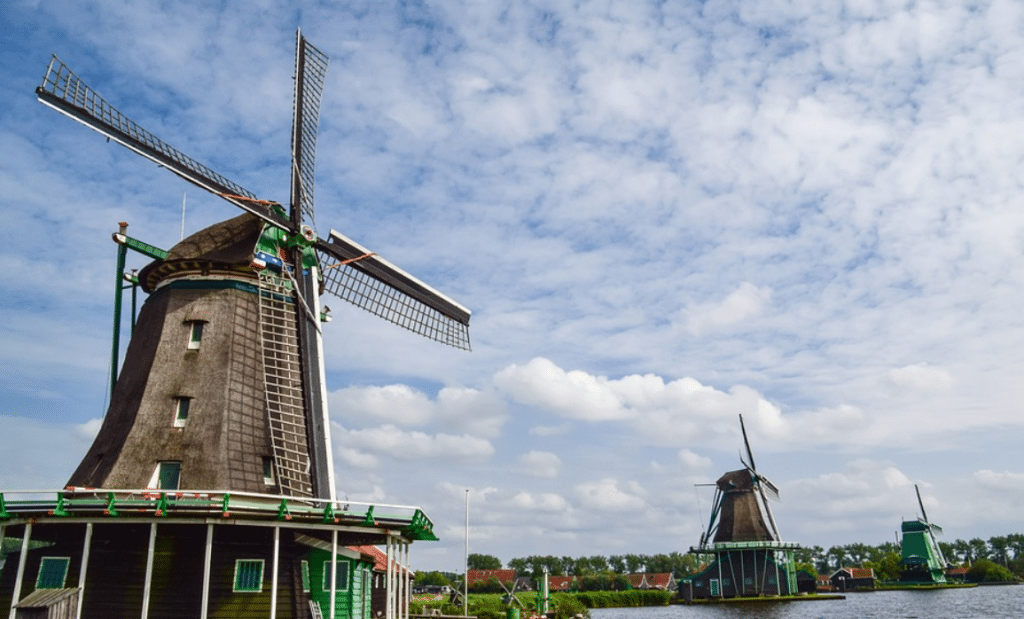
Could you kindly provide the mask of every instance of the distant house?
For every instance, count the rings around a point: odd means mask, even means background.
[[[830,576],[826,574],[818,574],[815,579],[815,591],[820,592],[828,592],[834,590]]]
[[[806,570],[802,569],[797,571],[796,575],[797,585],[797,591],[801,593],[812,593],[816,591],[816,577]]]
[[[467,581],[469,588],[478,582],[487,582],[493,578],[502,583],[507,585],[516,579],[516,571],[513,569],[495,569],[491,570],[469,570],[467,574]]]
[[[371,594],[371,617],[382,617],[386,614],[387,594],[387,587],[386,578],[388,562],[387,554],[376,546],[367,545],[365,546],[351,546],[347,548],[360,554],[363,560],[373,564],[370,590]],[[403,590],[411,589],[414,574],[404,566],[396,563],[397,573],[393,577],[400,580],[403,575],[407,580],[407,584],[402,585]]]
[[[549,576],[549,591],[560,591],[564,592],[578,589],[578,585],[574,576]]]
[[[955,582],[964,582],[966,578],[969,568],[965,567],[950,567],[945,570],[946,579]]]
[[[676,585],[671,573],[638,573],[625,575],[633,589],[675,591]]]
[[[838,570],[830,576],[830,578],[833,588],[838,591],[850,591],[860,589],[873,589],[875,585],[875,577],[873,569],[869,568],[844,567]]]
[[[516,591],[533,591],[533,584],[532,580],[528,577],[522,576],[517,576],[515,580],[514,585]]]

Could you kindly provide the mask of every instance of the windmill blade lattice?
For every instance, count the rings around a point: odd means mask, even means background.
[[[293,155],[292,184],[292,209],[300,212],[291,214],[294,223],[306,223],[315,228],[314,207],[314,180],[315,160],[320,104],[329,60],[328,56],[307,42],[298,31],[297,38],[295,97],[295,109],[292,144]]]
[[[251,192],[170,146],[126,117],[103,99],[67,67],[57,56],[53,55],[42,83],[36,90],[37,96],[41,102],[85,125],[177,174],[186,180],[217,195],[268,222],[285,229],[291,228],[286,219],[273,210],[274,203],[260,200]]]
[[[318,241],[317,248],[334,257],[336,262],[324,264],[322,268],[326,289],[336,296],[395,324],[436,341],[464,350],[470,350],[469,329],[469,310],[412,276],[332,229],[329,243]]]

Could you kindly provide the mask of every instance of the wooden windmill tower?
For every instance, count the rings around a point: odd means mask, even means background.
[[[747,455],[747,462],[740,457],[743,469],[727,472],[715,482],[715,497],[707,530],[703,533],[698,547],[691,548],[690,552],[704,558],[708,567],[690,580],[689,594],[696,598],[761,596],[768,595],[791,595],[797,592],[793,554],[799,545],[782,541],[767,499],[779,500],[778,489],[772,482],[758,472],[740,414],[740,424]]]
[[[341,504],[336,501],[323,365],[320,294],[326,291],[391,322],[445,344],[468,350],[470,311],[336,231],[321,239],[314,229],[313,177],[319,106],[329,58],[297,32],[290,207],[262,199],[178,151],[125,117],[90,89],[54,55],[37,95],[39,100],[245,211],[241,215],[194,233],[167,252],[149,252],[157,258],[137,275],[149,297],[142,309],[98,437],[55,501],[6,502],[0,493],[0,538],[16,533],[23,542],[16,569],[0,573],[0,608],[9,602],[11,618],[78,580],[72,598],[80,616],[205,617],[347,616],[369,619],[370,569],[348,545],[385,545],[390,563],[399,566],[413,540],[436,539],[426,515],[413,507]],[[408,611],[408,587],[389,571],[387,619],[401,619]],[[113,572],[89,559],[91,554],[140,569]],[[131,246],[123,226],[114,240]]]
[[[907,583],[938,584],[946,582],[945,573],[947,563],[936,538],[936,533],[941,533],[942,529],[928,520],[919,489],[915,483],[915,490],[922,515],[917,519],[902,522],[901,559],[901,582]]]

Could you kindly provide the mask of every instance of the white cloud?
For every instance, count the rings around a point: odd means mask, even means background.
[[[579,484],[573,489],[583,508],[601,511],[619,512],[626,511],[637,511],[646,507],[645,490],[635,482],[625,482],[625,488],[620,487],[620,482],[614,478],[605,478],[598,481]]]
[[[548,452],[530,451],[519,456],[519,461],[524,473],[536,477],[550,478],[557,476],[562,463],[560,458],[556,454]]]
[[[707,469],[711,466],[711,462],[710,458],[700,456],[689,449],[683,449],[678,452],[678,461],[683,465],[684,469],[688,471],[692,470],[703,471]]]
[[[898,388],[913,390],[939,390],[949,387],[954,382],[952,377],[945,369],[932,367],[924,363],[920,363],[890,370],[888,375],[893,384]]]
[[[748,282],[743,282],[739,287],[717,303],[701,304],[686,308],[682,313],[683,325],[693,335],[699,337],[711,332],[743,323],[759,315],[771,300],[772,292],[768,287],[757,287]]]
[[[494,446],[485,439],[465,435],[429,434],[417,431],[404,431],[392,425],[387,425],[361,430],[345,430],[336,426],[333,433],[335,442],[342,445],[344,449],[357,449],[402,460],[431,459],[477,459],[489,457],[494,453]]]

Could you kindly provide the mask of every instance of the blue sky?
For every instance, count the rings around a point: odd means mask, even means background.
[[[84,453],[105,409],[117,221],[128,221],[130,234],[166,249],[178,240],[182,197],[187,196],[186,233],[234,215],[235,209],[37,103],[33,93],[53,52],[119,110],[175,147],[264,198],[286,201],[295,27],[331,57],[321,114],[316,187],[318,229],[335,228],[473,309],[473,353],[448,350],[337,302],[325,338],[339,494],[358,500],[421,505],[444,540],[414,548],[414,569],[457,569],[462,563],[465,490],[470,489],[471,550],[508,559],[535,554],[581,555],[684,551],[699,540],[712,496],[693,487],[737,467],[743,413],[759,466],[782,490],[775,515],[784,539],[814,545],[890,541],[901,519],[917,513],[913,484],[921,484],[928,512],[952,540],[1017,532],[1024,499],[1020,404],[1024,399],[1024,213],[1020,207],[1024,165],[1024,9],[1016,2],[567,2],[289,3],[12,2],[1,8],[0,218],[7,233],[3,246],[0,422],[0,488],[61,487]]]

